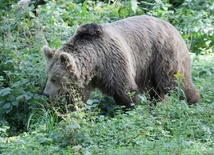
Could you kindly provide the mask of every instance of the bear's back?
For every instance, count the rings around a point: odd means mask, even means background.
[[[139,56],[144,57],[148,57],[146,58],[153,57],[157,54],[161,54],[176,55],[178,51],[183,54],[188,53],[188,50],[184,41],[178,31],[169,23],[157,18],[151,16],[145,15],[137,16],[127,18],[113,23],[107,24],[102,25],[103,28],[107,33],[111,39],[116,40],[121,40],[122,44],[126,46],[127,51],[132,51],[135,57],[135,59],[139,59]],[[151,60],[153,59],[148,59]],[[143,60],[138,60],[141,61]]]
[[[145,46],[158,43],[159,44],[165,44],[165,41],[172,40],[178,41],[183,40],[178,31],[169,23],[157,18],[151,16],[145,15],[140,15],[142,16],[137,16],[131,17],[115,22],[108,24],[104,24],[103,27],[110,35],[115,36],[121,36],[126,40],[128,44],[133,44],[131,45],[132,47],[134,44],[138,44],[136,46],[138,47]]]

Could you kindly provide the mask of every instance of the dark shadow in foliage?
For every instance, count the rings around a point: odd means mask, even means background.
[[[181,6],[184,1],[185,0],[183,0],[169,0],[169,3],[172,4],[173,8],[176,8],[180,6],[180,4]]]
[[[32,11],[37,17],[37,14],[36,9],[37,9],[39,5],[43,5],[49,2],[49,0],[20,0],[20,5],[23,7],[29,7],[33,5],[34,7],[33,6],[33,11]],[[17,3],[19,0],[16,0]]]

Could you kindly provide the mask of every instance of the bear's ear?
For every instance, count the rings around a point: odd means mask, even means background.
[[[101,25],[94,23],[90,23],[92,24],[87,24],[80,26],[77,30],[77,34],[80,35],[87,35],[98,36],[102,35],[103,31]]]
[[[90,23],[92,24],[86,24],[79,27],[76,32],[76,36],[81,37],[87,36],[91,36],[100,37],[103,33],[102,26],[98,24],[94,23]]]
[[[43,46],[42,50],[44,54],[47,61],[48,61],[53,58],[53,57],[55,50],[52,49],[46,45],[44,46]]]
[[[69,72],[74,73],[77,71],[77,67],[74,59],[73,56],[72,57],[69,53],[63,52],[59,55],[59,58],[61,63],[65,68],[65,70],[66,68]]]
[[[94,23],[90,23],[92,24],[86,24],[81,26],[76,30],[75,35],[64,45],[73,46],[74,46],[75,42],[79,39],[92,39],[93,37],[97,38],[101,38],[101,37],[103,34],[103,30],[101,25]]]

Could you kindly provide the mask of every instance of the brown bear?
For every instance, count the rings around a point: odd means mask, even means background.
[[[200,97],[199,91],[195,87],[191,79],[191,61],[188,49],[184,41],[178,31],[169,23],[151,16],[146,15],[130,17],[116,22],[101,25],[94,23],[80,26],[70,40],[57,50],[52,49],[47,46],[42,47],[47,61],[46,71],[48,80],[43,93],[51,98],[58,96],[61,92],[69,92],[70,86],[74,86],[78,89],[83,89],[81,91],[84,102],[88,99],[90,93],[93,88],[99,88],[103,93],[113,97],[118,105],[124,105],[128,108],[131,107],[131,103],[139,103],[138,98],[138,94],[142,92],[147,92],[153,98],[164,99],[168,92],[176,86],[175,77],[176,72],[182,74],[182,88],[188,103],[195,103],[199,101]]]

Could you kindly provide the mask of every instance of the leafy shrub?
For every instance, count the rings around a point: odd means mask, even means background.
[[[6,19],[1,21],[1,27],[0,25],[2,43],[0,46],[1,50],[0,73],[1,79],[0,102],[0,116],[6,120],[9,124],[12,130],[23,130],[28,118],[29,112],[37,106],[35,105],[42,103],[43,101],[40,95],[44,86],[44,76],[43,72],[44,68],[44,64],[41,60],[41,54],[40,50],[42,41],[41,39],[35,42],[34,39],[41,38],[40,33],[37,32],[35,26],[37,21],[33,19],[29,20],[26,18],[30,18],[31,10],[12,10],[10,15],[16,17],[9,20]]]

